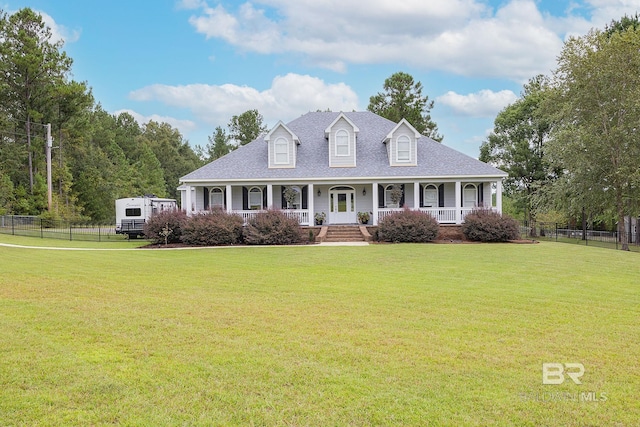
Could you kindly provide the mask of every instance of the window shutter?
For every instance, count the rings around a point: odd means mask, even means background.
[[[401,199],[399,203],[399,207],[404,207],[405,203],[405,185],[403,184],[401,184],[400,187],[402,191],[402,194]]]
[[[378,208],[384,208],[385,206],[385,193],[384,188],[382,185],[378,184]]]
[[[207,187],[203,187],[203,199],[204,205],[203,203],[204,209],[204,210],[208,210],[209,208],[209,190]]]
[[[444,184],[440,184],[438,187],[438,205],[439,207],[443,207],[445,206],[444,201]]]
[[[483,205],[484,199],[483,201],[484,196],[483,187],[483,183],[480,183],[478,186],[478,204],[479,206],[483,206]]]
[[[262,208],[265,209],[267,208],[267,191],[265,186],[263,189],[262,187],[262,194],[263,198],[262,203]]]
[[[424,207],[424,190],[425,186],[418,184],[419,186],[419,207]]]
[[[222,191],[223,195],[223,201],[224,209],[226,210],[228,209],[227,206],[226,189],[226,186],[224,186]]]
[[[247,187],[242,186],[243,204],[243,210],[247,210],[249,209],[248,204],[248,191]]]
[[[287,186],[282,185],[281,188],[281,209],[285,209],[287,208],[287,204],[284,193],[285,193],[286,187]]]
[[[302,192],[301,196],[302,200],[301,202],[302,204],[302,209],[308,209],[308,186],[303,186],[301,190]]]

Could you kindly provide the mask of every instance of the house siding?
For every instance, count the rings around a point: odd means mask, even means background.
[[[330,131],[328,140],[329,146],[329,163],[330,167],[356,167],[356,134],[351,124],[350,124],[344,119],[339,119],[332,127]],[[349,156],[338,156],[336,153],[335,141],[337,132],[341,130],[346,130],[349,136]]]
[[[388,152],[391,166],[415,166],[417,157],[417,146],[414,132],[406,125],[404,124],[398,127],[393,134],[389,144]],[[398,137],[405,136],[409,138],[410,144],[410,157],[409,161],[398,161],[397,151],[398,143]]]
[[[295,167],[296,145],[290,133],[282,127],[278,127],[271,135],[268,143],[269,145],[269,168],[291,168]],[[288,144],[288,159],[287,163],[276,163],[275,154],[275,142],[281,138],[286,140]]]

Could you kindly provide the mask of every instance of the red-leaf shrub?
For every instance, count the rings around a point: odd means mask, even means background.
[[[144,224],[143,231],[147,239],[151,240],[154,243],[177,243],[181,241],[182,232],[182,228],[187,218],[186,213],[181,210],[172,210],[170,211],[162,211],[151,216]]]
[[[182,240],[185,244],[197,246],[207,246],[230,245],[237,244],[242,242],[242,236],[243,220],[241,216],[235,214],[231,214],[221,209],[214,209],[207,212],[194,215],[188,218],[183,228],[182,236]]]
[[[519,238],[519,227],[517,222],[513,219],[496,212],[490,209],[485,209],[479,208],[466,215],[462,227],[462,231],[469,240],[487,242],[502,242]]]
[[[433,241],[437,238],[439,230],[439,225],[436,219],[427,213],[416,210],[411,210],[406,208],[401,211],[394,212],[384,217],[378,224],[377,236],[380,241],[395,242],[405,242],[420,243]]]
[[[297,243],[302,240],[302,235],[298,220],[294,217],[290,217],[280,210],[266,210],[268,211],[259,212],[252,218],[244,228],[243,234],[245,243],[255,245],[281,245]]]

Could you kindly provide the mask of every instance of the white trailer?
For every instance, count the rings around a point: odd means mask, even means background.
[[[129,238],[135,238],[144,235],[144,223],[153,215],[165,211],[177,209],[176,199],[158,198],[152,195],[147,195],[142,197],[124,198],[115,200],[116,214],[116,234],[128,234]]]

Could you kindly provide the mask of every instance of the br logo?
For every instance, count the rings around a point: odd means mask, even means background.
[[[585,369],[583,363],[543,363],[542,368],[542,384],[550,384],[557,385],[562,384],[565,380],[565,375],[572,379],[575,384],[581,384],[580,377],[584,376]]]

